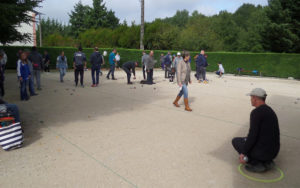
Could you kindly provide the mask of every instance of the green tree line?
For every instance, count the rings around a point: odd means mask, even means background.
[[[300,53],[300,0],[268,0],[268,6],[257,6],[250,4],[244,4],[233,13],[222,11],[215,15],[211,16],[206,16],[196,11],[190,13],[186,10],[177,11],[175,15],[171,17],[162,19],[157,19],[152,22],[145,23],[145,30],[144,41],[145,49],[178,50],[187,50],[196,51],[203,49],[210,51],[254,52],[275,52]],[[139,49],[140,29],[140,25],[133,23],[129,26],[125,20],[122,24],[111,9],[108,11],[103,0],[94,0],[92,7],[84,5],[79,1],[69,15],[70,19],[70,23],[66,25],[61,24],[54,20],[46,19],[41,22],[44,46],[71,46],[75,47],[81,45],[86,48],[97,46],[103,48],[110,48],[114,47]]]

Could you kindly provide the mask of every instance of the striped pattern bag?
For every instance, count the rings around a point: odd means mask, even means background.
[[[23,143],[23,134],[20,122],[19,123],[15,123],[5,127],[0,128],[0,144],[3,149],[7,151],[8,150],[15,148],[20,148]]]

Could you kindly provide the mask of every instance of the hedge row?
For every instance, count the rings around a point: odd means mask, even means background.
[[[217,62],[222,62],[225,69],[226,73],[237,73],[237,68],[242,68],[247,71],[242,73],[253,75],[251,72],[254,70],[261,72],[263,76],[279,77],[283,78],[292,77],[300,79],[300,54],[288,54],[266,53],[242,53],[220,52],[207,52],[209,65],[207,70],[212,72],[218,69]],[[72,61],[74,53],[77,49],[73,48],[49,47],[42,47],[37,50],[42,54],[46,49],[49,53],[51,58],[51,68],[55,68],[56,64],[56,59],[60,52],[64,51],[68,59],[69,67],[72,67]],[[0,49],[4,49],[8,57],[8,61],[7,68],[11,69],[15,69],[16,67],[17,56],[16,55],[19,49],[31,50],[29,47],[17,47],[5,46],[7,47],[0,46]],[[140,62],[141,60],[142,51],[133,49],[116,49],[120,53],[121,59],[121,64],[128,61],[136,61]],[[168,52],[166,51],[155,50],[155,58],[158,62],[155,67],[160,67],[160,54],[165,54]],[[89,48],[82,51],[87,55],[88,61],[93,49]],[[106,48],[104,49],[100,49],[100,52],[107,51],[109,55],[112,50],[111,48]],[[195,70],[195,63],[192,57],[192,69]],[[105,59],[106,63],[105,67],[109,66],[108,65],[108,56],[106,56]],[[199,52],[191,52],[191,56],[193,57]],[[177,53],[175,51],[171,51],[172,55]],[[88,66],[90,65],[88,62]]]

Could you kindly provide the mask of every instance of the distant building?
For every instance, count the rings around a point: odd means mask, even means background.
[[[25,23],[21,23],[17,30],[22,33],[29,33],[30,35],[30,41],[26,43],[27,42],[14,42],[7,45],[12,46],[34,46],[38,45],[36,43],[36,17],[39,13],[35,11],[31,12],[29,12],[28,15],[30,15],[32,18],[31,22],[29,24]]]

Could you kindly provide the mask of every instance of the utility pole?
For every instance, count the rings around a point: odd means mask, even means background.
[[[39,33],[40,37],[39,35],[40,39],[40,47],[42,47],[42,34],[41,21],[41,13],[39,13],[39,30],[40,32]]]
[[[141,0],[141,22],[140,37],[140,49],[143,50],[144,50],[144,46],[143,42],[144,36],[144,0]]]

